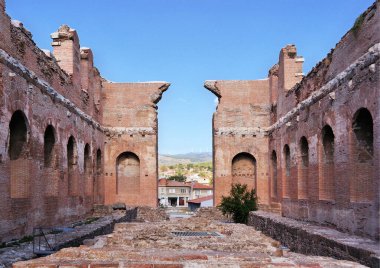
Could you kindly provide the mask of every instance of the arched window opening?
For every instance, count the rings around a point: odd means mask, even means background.
[[[93,190],[94,188],[93,194],[95,203],[99,203],[101,202],[101,198],[100,194],[102,191],[101,183],[102,167],[102,154],[100,149],[98,149],[96,153],[96,177],[95,175]]]
[[[86,185],[85,190],[86,195],[91,195],[93,192],[93,185],[92,170],[91,151],[90,146],[88,143],[85,145],[84,152],[84,161],[85,187]]]
[[[357,159],[364,162],[373,157],[373,121],[371,113],[367,109],[363,108],[355,112],[352,128],[355,134],[357,145],[362,149],[364,154]]]
[[[271,164],[272,174],[271,191],[271,195],[274,199],[275,198],[278,196],[277,185],[277,155],[275,151],[273,149],[271,157],[271,161],[272,165]]]
[[[91,172],[91,163],[90,148],[89,144],[86,144],[84,150],[84,168],[85,174],[90,174]]]
[[[96,159],[96,167],[97,175],[101,175],[102,171],[102,154],[100,149],[97,150]]]
[[[300,140],[299,146],[300,148],[300,161],[298,172],[299,172],[298,179],[298,198],[301,199],[307,199],[308,197],[308,177],[309,157],[309,148],[307,139],[303,136]]]
[[[56,141],[55,134],[55,130],[52,125],[48,125],[45,130],[44,137],[44,156],[45,178],[45,192],[46,196],[58,196],[58,185],[59,171],[56,167],[56,161],[55,145]]]
[[[358,202],[373,201],[373,190],[374,186],[373,181],[374,173],[373,152],[374,154],[373,139],[373,121],[371,113],[366,108],[360,108],[355,114],[353,118],[352,129],[354,134],[352,138],[352,146],[351,150],[352,160],[351,166],[353,167],[350,182],[350,197],[351,201]]]
[[[319,200],[334,200],[335,187],[334,174],[334,139],[335,137],[332,129],[329,125],[325,125],[322,130],[322,162],[320,165],[321,171],[319,183]]]
[[[283,178],[283,197],[289,197],[290,195],[290,179],[291,165],[290,150],[289,145],[286,144],[284,147],[283,152],[285,163],[285,168]]]
[[[233,158],[232,163],[232,183],[237,183],[246,184],[248,187],[248,189],[255,189],[256,187],[257,173],[257,165],[255,157],[248,153],[239,153]]]
[[[12,116],[9,125],[9,143],[8,152],[10,159],[10,170],[11,194],[11,198],[29,198],[29,185],[30,181],[29,172],[29,162],[27,158],[27,125],[28,127],[26,116],[22,111],[18,110]]]
[[[20,157],[22,153],[26,151],[26,148],[23,148],[26,146],[27,138],[27,127],[26,118],[23,112],[19,110],[12,115],[12,117],[9,126],[10,133],[9,150],[9,154],[10,160],[16,160]]]
[[[67,154],[68,174],[68,187],[69,195],[73,195],[73,196],[78,194],[78,186],[77,165],[77,147],[75,139],[72,135],[70,137],[67,144]]]
[[[137,155],[131,152],[125,152],[120,154],[116,161],[117,171],[116,194],[128,196],[129,195],[135,195],[140,193],[140,161]]]
[[[51,167],[54,159],[54,154],[55,138],[55,134],[54,127],[50,125],[46,128],[44,135],[44,166],[47,167]]]

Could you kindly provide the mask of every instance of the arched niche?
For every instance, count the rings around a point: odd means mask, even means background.
[[[248,153],[243,152],[236,155],[235,156],[232,160],[232,183],[236,183],[247,184],[249,188],[256,188],[257,178],[257,163],[255,157]]]
[[[116,194],[122,195],[139,194],[140,192],[140,161],[139,157],[135,154],[131,152],[124,152],[117,157],[116,164]]]

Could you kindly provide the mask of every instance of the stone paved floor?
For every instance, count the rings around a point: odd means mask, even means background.
[[[14,267],[217,267],[331,267],[364,267],[359,264],[347,261],[341,261],[326,257],[310,256],[278,250],[279,243],[251,227],[245,225],[221,222],[205,217],[193,217],[186,219],[177,219],[168,221],[119,223],[112,234],[100,236],[78,248],[67,248],[47,257],[14,264]],[[171,233],[174,231],[198,231],[219,232],[223,237],[176,237]]]

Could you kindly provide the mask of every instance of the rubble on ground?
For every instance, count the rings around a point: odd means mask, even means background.
[[[148,222],[156,222],[166,220],[170,219],[168,218],[170,217],[166,214],[165,209],[161,208],[154,208],[146,206],[139,206],[141,207],[137,207],[137,217],[135,221]]]
[[[29,267],[34,267],[51,265],[55,267],[68,266],[83,267],[138,267],[148,265],[152,267],[156,265],[162,267],[168,265],[176,265],[172,267],[192,267],[196,266],[207,267],[223,266],[234,267],[326,267],[364,267],[359,264],[348,261],[336,260],[332,258],[316,256],[310,256],[294,253],[283,247],[276,241],[247,225],[224,222],[213,219],[212,214],[216,217],[220,216],[216,210],[201,209],[195,217],[184,219],[177,219],[168,221],[164,219],[154,222],[126,222],[116,224],[113,233],[96,237],[92,243],[75,248],[67,248],[47,257],[14,264],[14,268]],[[155,220],[157,215],[161,215],[161,209],[154,213],[153,209],[139,208],[140,219],[145,217]],[[203,236],[177,236],[172,232],[203,232]]]
[[[197,209],[194,217],[206,218],[211,219],[227,222],[232,221],[228,217],[223,215],[222,213],[218,208],[214,207],[202,207],[198,209]]]

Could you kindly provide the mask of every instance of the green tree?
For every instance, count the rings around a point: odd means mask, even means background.
[[[172,180],[181,182],[185,182],[187,178],[187,177],[182,174],[177,174],[179,175],[176,175],[168,177],[168,180]]]
[[[194,166],[194,164],[190,163],[188,164],[187,165],[187,170],[189,170],[193,168]]]
[[[249,212],[257,210],[257,198],[256,194],[255,189],[248,191],[246,184],[236,183],[238,184],[232,184],[231,187],[230,195],[227,197],[222,196],[222,201],[218,207],[224,215],[232,215],[232,219],[237,223],[244,223],[246,224],[248,220]]]

